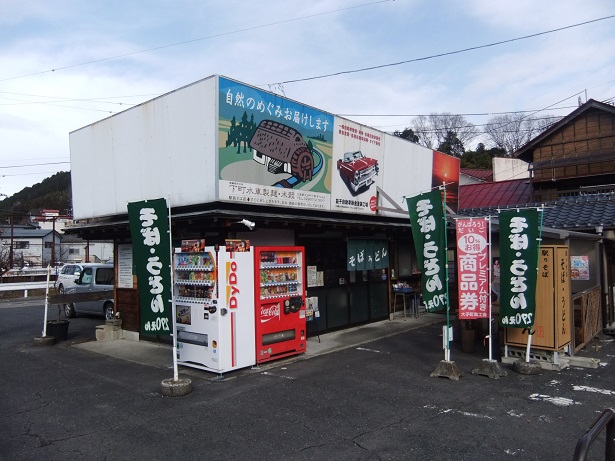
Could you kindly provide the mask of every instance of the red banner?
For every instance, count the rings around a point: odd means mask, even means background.
[[[490,289],[489,284],[489,246],[487,218],[471,218],[469,219],[460,219],[456,220],[457,240],[457,255],[459,306],[458,314],[460,319],[468,319],[489,318]]]

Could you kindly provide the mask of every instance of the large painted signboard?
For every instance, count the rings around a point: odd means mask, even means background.
[[[378,202],[377,188],[381,189],[402,208],[407,209],[404,198],[429,190],[433,186],[447,185],[447,202],[455,201],[459,172],[459,160],[376,129],[362,125],[272,93],[220,76],[212,76],[151,100],[71,133],[70,138],[74,217],[82,219],[126,213],[126,204],[156,197],[167,197],[171,207],[198,205],[218,201],[353,214],[377,214],[399,217],[396,213],[376,209],[378,205],[391,208],[391,203]],[[94,194],[98,189],[113,190],[113,194]]]
[[[331,174],[334,116],[288,99],[221,77],[219,81],[219,152],[218,167],[219,199],[252,204],[328,210],[330,206]]]
[[[357,213],[374,213],[376,204],[376,186],[383,187],[383,174],[385,134],[381,132],[341,118],[336,117],[333,153],[334,170],[332,184],[331,209],[335,211],[349,211]]]

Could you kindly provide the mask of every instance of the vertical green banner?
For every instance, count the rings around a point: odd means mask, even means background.
[[[446,259],[444,211],[441,192],[438,188],[430,192],[407,198],[408,207],[419,267],[422,273],[422,295],[424,304],[428,312],[438,311],[447,308],[446,265]]]
[[[500,258],[500,325],[510,328],[522,328],[531,327],[534,322],[536,303],[536,289],[539,239],[539,218],[537,209],[528,209],[524,210],[507,210],[499,213],[500,238],[499,244]]]
[[[165,198],[128,203],[128,211],[133,249],[133,255],[137,278],[140,302],[140,330],[142,334],[171,335],[171,314],[170,241],[168,219],[168,210]]]

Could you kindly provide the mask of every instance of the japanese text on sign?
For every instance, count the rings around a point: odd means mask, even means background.
[[[533,326],[536,303],[536,283],[538,264],[538,211],[534,210],[508,211],[500,213],[500,255],[501,269],[500,294],[501,298],[500,311],[500,324],[505,327],[520,328],[525,328]]]
[[[292,110],[289,108],[285,108],[277,104],[253,97],[245,97],[245,94],[241,91],[232,92],[229,88],[226,93],[226,104],[268,114],[268,116],[293,122],[299,125],[312,128],[326,132],[329,124],[328,120],[309,114],[304,113],[298,110]]]
[[[171,310],[168,305],[170,298],[170,240],[168,222],[168,210],[165,199],[157,199],[128,203],[128,210],[134,258],[134,262],[138,285],[140,310],[140,321],[141,333],[168,335],[171,331]]]
[[[476,219],[459,219],[456,223],[457,234],[459,309],[459,319],[465,319],[488,318],[490,297],[489,288],[489,276],[487,221],[484,217]]]
[[[160,233],[158,228],[154,226],[158,218],[153,208],[141,208],[139,217],[142,228],[140,232],[143,237],[143,245],[150,248],[150,253],[153,255],[148,258],[146,268],[149,275],[149,292],[151,296],[150,304],[152,313],[164,313],[165,309],[165,305],[162,296],[164,288],[162,283],[161,270],[163,266],[158,255],[156,257],[160,242]],[[169,331],[168,318],[158,318],[150,322],[144,326],[147,331],[156,332],[161,330],[165,331]]]
[[[428,312],[440,310],[448,308],[447,270],[446,257],[446,241],[443,200],[440,190],[435,189],[430,192],[407,198],[407,203],[418,262],[423,276],[421,282],[423,302]]]

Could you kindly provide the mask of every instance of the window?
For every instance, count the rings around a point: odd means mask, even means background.
[[[68,254],[71,255],[79,255],[80,253],[80,248],[69,248]]]
[[[14,249],[29,249],[29,241],[15,241],[14,244]]]
[[[47,248],[51,248],[53,247],[53,243],[51,242],[45,242],[44,247]]]
[[[89,285],[91,283],[92,279],[92,268],[85,268],[81,276],[81,283],[85,285]]]
[[[114,285],[114,268],[99,268],[96,272],[96,284],[103,285]]]

